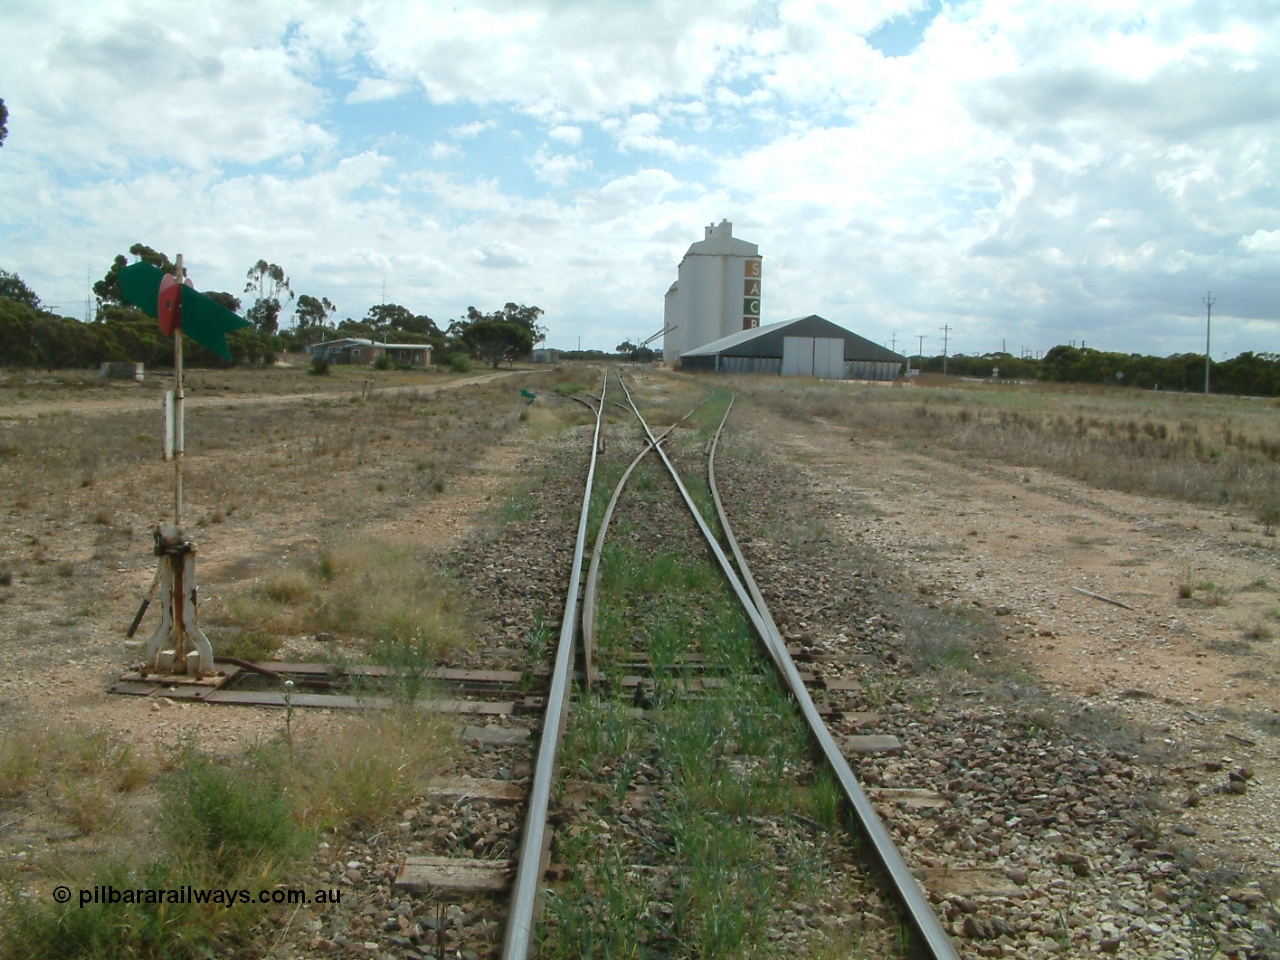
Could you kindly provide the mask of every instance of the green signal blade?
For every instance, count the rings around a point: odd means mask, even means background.
[[[233,360],[225,336],[229,332],[251,326],[251,323],[190,287],[184,287],[182,291],[181,310],[181,322],[183,333],[228,361]]]
[[[159,289],[164,273],[159,268],[143,261],[121,268],[118,275],[121,291],[125,298],[132,304],[154,318],[158,318],[158,309]]]
[[[181,297],[181,330],[189,337],[228,361],[232,358],[225,334],[252,324],[189,286],[183,286]],[[165,274],[159,268],[142,261],[122,268],[119,273],[120,286],[125,299],[154,318],[158,318],[158,305],[160,284]]]

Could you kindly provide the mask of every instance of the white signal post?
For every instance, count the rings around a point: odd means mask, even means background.
[[[155,550],[161,564],[152,591],[159,590],[161,622],[146,647],[144,671],[168,676],[183,675],[189,680],[200,680],[215,673],[214,658],[210,642],[197,625],[196,548],[181,529],[183,486],[182,465],[184,446],[183,336],[180,310],[173,331],[174,347],[175,389],[171,398],[166,396],[166,415],[172,408],[172,417],[166,416],[166,453],[171,452],[175,467],[174,522],[159,524],[154,532]],[[177,296],[179,304],[186,277],[183,258],[180,253],[176,259]],[[131,628],[130,637],[150,601],[148,598]]]
[[[174,331],[175,396],[174,401],[174,440],[173,451],[175,467],[175,510],[174,525],[180,528],[182,521],[182,461],[184,446],[183,336],[180,325]],[[176,258],[176,268],[175,275],[179,285],[178,295],[181,296],[181,286],[186,278],[183,255],[179,253]]]

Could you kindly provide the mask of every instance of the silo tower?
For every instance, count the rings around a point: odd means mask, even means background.
[[[683,353],[731,334],[760,326],[761,262],[757,245],[732,237],[732,222],[724,220],[705,228],[704,239],[691,245],[679,266],[677,282],[667,291],[664,307],[664,360],[674,364]]]

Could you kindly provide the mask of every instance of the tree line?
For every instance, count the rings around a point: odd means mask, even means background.
[[[1006,380],[1037,380],[1053,382],[1119,385],[1151,390],[1203,392],[1206,355],[1190,353],[1164,357],[1104,351],[1060,344],[1046,352],[1042,358],[1016,357],[1007,353],[995,352],[975,356],[953,355],[946,358],[945,367],[948,374]],[[1210,390],[1214,393],[1254,396],[1280,396],[1280,353],[1248,351],[1226,361],[1210,362]],[[913,368],[926,373],[941,373],[944,368],[944,357],[913,358]]]
[[[394,303],[373,304],[362,319],[336,321],[337,307],[327,298],[304,294],[296,298],[293,327],[281,330],[280,313],[295,297],[290,279],[280,265],[260,259],[247,271],[243,297],[228,292],[200,291],[233,312],[244,316],[252,326],[227,335],[233,364],[272,364],[280,354],[338,338],[355,337],[390,343],[429,344],[434,360],[445,364],[458,355],[498,364],[525,356],[546,336],[538,321],[544,312],[538,307],[508,302],[502,309],[486,314],[469,305],[465,315],[442,328],[430,317]],[[115,257],[105,276],[92,286],[97,305],[94,321],[86,323],[44,310],[38,297],[18,275],[0,270],[0,365],[54,368],[93,367],[104,361],[131,361],[162,368],[173,365],[173,343],[161,333],[158,322],[123,299],[118,273],[131,262],[123,253]],[[137,242],[129,248],[129,254],[173,275],[177,268],[166,254]],[[228,366],[226,361],[187,338],[184,342],[184,361],[195,366]]]

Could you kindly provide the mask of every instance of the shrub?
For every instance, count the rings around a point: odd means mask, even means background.
[[[450,368],[453,372],[462,373],[466,373],[471,371],[471,365],[470,358],[466,355],[462,353],[455,353],[450,359]]]
[[[171,849],[182,852],[188,860],[206,862],[220,878],[228,879],[250,872],[267,872],[292,860],[301,851],[306,833],[291,817],[282,779],[264,770],[234,765],[186,746],[179,768],[163,790],[161,830]]]
[[[326,357],[318,356],[313,358],[308,369],[308,373],[314,375],[328,375],[330,368],[330,362]]]
[[[391,359],[387,354],[383,353],[378,356],[373,363],[373,369],[380,371],[387,371],[393,369],[393,363]]]

